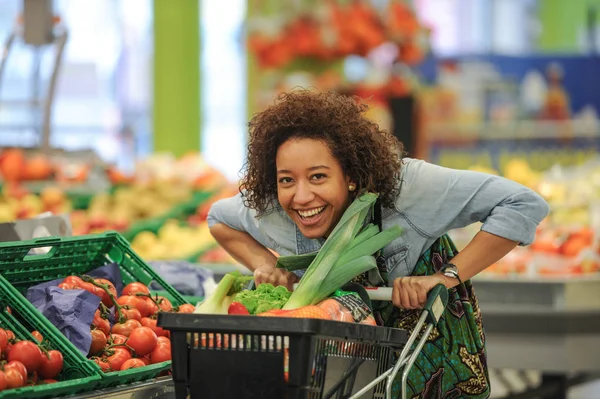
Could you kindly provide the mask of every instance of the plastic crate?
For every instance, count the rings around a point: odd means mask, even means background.
[[[59,382],[52,384],[24,387],[0,392],[0,398],[48,398],[85,392],[93,390],[97,387],[101,379],[94,364],[88,361],[71,345],[65,345],[65,340],[62,334],[58,331],[27,302],[5,279],[0,276],[0,328],[12,330],[16,337],[36,342],[30,332],[39,331],[52,349],[60,350],[64,358],[63,369],[57,378]],[[8,305],[11,309],[12,314],[5,310]]]
[[[136,281],[148,285],[153,281],[168,293],[174,307],[188,302],[181,295],[150,268],[142,259],[137,256],[123,237],[114,231],[101,234],[62,238],[51,237],[28,241],[0,243],[0,273],[15,289],[24,294],[29,287],[40,283],[74,275],[82,275],[100,266],[114,262],[119,264],[124,285]],[[81,360],[91,364],[102,378],[99,384],[102,388],[137,382],[153,378],[171,368],[171,362],[165,362],[138,368],[107,373],[102,372],[98,366],[81,355]],[[32,313],[46,322],[49,329],[59,335],[65,346],[70,346],[76,350],[64,336],[27,301]],[[41,255],[28,255],[32,248],[50,247],[49,253]]]
[[[335,397],[348,397],[350,392],[356,392],[385,371],[392,365],[394,351],[403,347],[407,339],[407,334],[404,330],[325,320],[222,315],[181,314],[160,314],[157,325],[170,330],[172,344],[173,376],[177,399],[209,397],[222,398],[314,398],[329,397],[335,392],[341,395]],[[371,397],[383,397],[385,386],[385,380],[370,390]],[[285,371],[286,362],[289,373]]]

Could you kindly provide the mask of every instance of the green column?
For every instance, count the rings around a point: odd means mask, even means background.
[[[542,29],[539,41],[540,50],[546,52],[576,52],[580,51],[579,42],[579,35],[585,31],[586,26],[587,10],[589,6],[595,6],[600,7],[600,0],[541,0],[539,3],[539,17]]]
[[[199,0],[153,0],[154,18],[154,79],[153,139],[155,152],[170,152],[177,156],[189,151],[200,151],[201,108],[200,99],[200,21]]]

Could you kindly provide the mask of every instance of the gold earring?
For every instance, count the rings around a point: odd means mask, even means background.
[[[355,189],[356,188],[355,185],[351,184],[348,188],[350,192],[353,192]]]

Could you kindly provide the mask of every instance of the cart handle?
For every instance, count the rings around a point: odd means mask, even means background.
[[[427,323],[432,324],[435,326],[441,317],[448,302],[448,289],[442,284],[438,284],[428,292],[428,299],[423,309],[428,311]],[[392,297],[393,288],[389,287],[365,287],[366,292],[371,300],[380,301],[391,301]]]

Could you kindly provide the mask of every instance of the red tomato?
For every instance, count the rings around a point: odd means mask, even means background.
[[[142,318],[141,322],[143,326],[148,327],[154,331],[157,336],[167,336],[168,332],[168,330],[164,330],[163,328],[157,326],[157,320],[146,317]]]
[[[158,337],[157,341],[157,345],[166,345],[170,347],[171,346],[171,342],[169,338],[162,336],[164,337]]]
[[[4,359],[7,359],[10,352],[12,348],[13,344],[9,343],[5,349],[1,351]]]
[[[142,316],[139,310],[137,309],[124,309],[124,308],[120,310],[125,320],[133,319],[134,320],[141,321]],[[118,319],[118,313],[116,309],[115,310],[115,319]]]
[[[41,333],[37,331],[33,331],[32,334],[32,335],[40,344],[43,340],[43,337]]]
[[[149,310],[146,301],[142,298],[131,296],[122,296],[117,299],[117,303],[120,305],[130,309],[137,309],[143,317],[147,314]]]
[[[167,312],[171,312],[173,308],[172,304],[171,303],[167,298],[160,296],[158,296],[158,300],[156,302],[158,303],[161,310]]]
[[[126,349],[117,347],[117,348],[110,349],[115,352],[110,356],[106,358],[106,360],[110,366],[111,370],[120,370],[124,362],[132,358],[132,356]]]
[[[64,290],[72,290],[77,288],[73,285],[68,284],[63,282],[63,283],[58,284],[58,288],[60,288]]]
[[[4,351],[6,348],[8,344],[8,336],[7,332],[3,329],[0,329],[0,351]]]
[[[14,344],[7,358],[8,361],[17,361],[21,362],[30,373],[37,371],[41,364],[42,360],[42,353],[38,346],[32,342],[28,341],[20,341]]]
[[[136,293],[149,294],[149,290],[147,286],[142,283],[138,282],[134,282],[127,284],[124,288],[121,295],[135,295]]]
[[[50,384],[57,383],[58,381],[54,379],[45,379],[41,381],[40,384]]]
[[[159,309],[157,305],[155,303],[151,298],[145,297],[144,299],[146,303],[148,311],[147,312],[147,316],[149,317],[155,314]]]
[[[146,365],[141,359],[136,358],[132,358],[124,362],[120,369],[121,370],[127,370],[127,369],[143,367]]]
[[[0,371],[0,392],[6,389],[7,389],[7,381],[5,373],[2,371]]]
[[[110,308],[114,305],[112,300],[108,294],[102,288],[94,286],[96,290],[96,295],[100,296],[103,304]],[[100,278],[96,278],[95,281],[96,283],[101,284],[108,286],[108,289],[112,295],[116,298],[117,296],[117,292],[115,287],[112,282],[106,279]]]
[[[104,335],[108,335],[110,332],[110,324],[108,320],[102,318],[100,310],[96,310],[93,321],[92,322],[92,328],[96,328],[100,330],[106,334]]]
[[[96,355],[106,346],[107,342],[107,338],[104,332],[98,329],[95,329],[91,331],[92,342],[89,351],[89,355]]]
[[[23,376],[17,369],[5,367],[5,371],[4,371],[7,387],[8,389],[17,388],[25,386],[27,380]]]
[[[27,377],[28,371],[24,365],[24,364],[18,361],[10,361],[12,362],[8,362],[5,366],[4,365],[5,371],[10,368],[17,370],[23,377],[23,380],[26,381]]]
[[[141,358],[140,358],[143,362],[146,365],[150,365],[151,363],[150,357],[151,356],[147,355],[145,356]]]
[[[104,372],[109,372],[111,369],[110,364],[104,359],[97,357],[92,357],[91,360],[95,362],[101,369]]]
[[[180,306],[179,307],[178,313],[193,313],[195,309],[195,308],[193,305],[189,304],[184,304]]]
[[[68,276],[61,282],[68,285],[69,285],[81,287],[84,287],[84,283],[85,284],[82,279],[76,276]]]
[[[129,337],[129,336],[133,330],[142,326],[142,324],[138,321],[133,319],[129,319],[131,320],[128,320],[123,323],[118,323],[114,324],[111,330],[112,333],[119,334]]]
[[[56,376],[62,371],[63,363],[64,361],[62,353],[56,350],[50,350],[47,356],[44,354],[42,354],[42,359],[40,367],[38,369],[38,373],[41,378],[46,379],[54,378]]]
[[[228,314],[235,315],[249,315],[249,312],[247,308],[241,303],[237,302],[232,302],[228,309]]]
[[[152,364],[160,363],[162,362],[171,360],[171,349],[170,345],[162,344],[158,344],[153,350],[150,355],[150,359]]]
[[[110,337],[112,344],[122,344],[126,342],[127,341],[127,337],[121,334],[118,334],[114,333],[110,335]]]
[[[151,329],[147,327],[139,327],[131,332],[127,343],[135,352],[137,356],[144,356],[152,352],[158,341],[156,333]]]
[[[10,330],[6,330],[7,336],[9,341],[17,339],[16,338],[16,337],[14,333]]]

